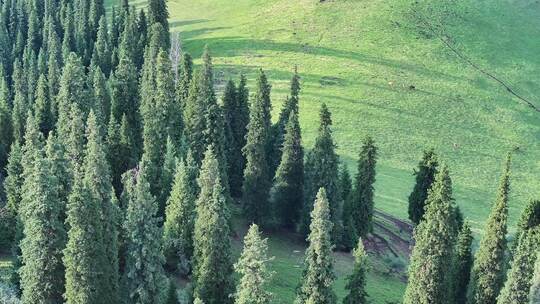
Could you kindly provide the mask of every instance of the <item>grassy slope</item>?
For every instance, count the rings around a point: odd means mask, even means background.
[[[180,32],[185,49],[198,57],[204,44],[209,44],[217,67],[217,79],[221,82],[242,72],[247,73],[252,87],[256,71],[261,67],[268,72],[273,85],[274,114],[278,112],[285,95],[293,66],[297,64],[303,79],[301,121],[306,147],[312,146],[316,130],[318,107],[325,101],[334,113],[336,139],[341,157],[352,168],[362,136],[369,133],[375,137],[380,147],[376,200],[377,207],[400,218],[406,218],[406,201],[413,184],[412,172],[424,147],[435,146],[450,167],[453,174],[456,200],[478,232],[487,215],[496,190],[501,161],[505,152],[518,145],[522,149],[514,158],[514,174],[510,212],[511,221],[515,222],[525,199],[539,196],[540,143],[540,115],[521,104],[498,85],[459,60],[438,41],[419,36],[410,20],[404,16],[410,1],[396,0],[336,0],[321,4],[314,0],[235,0],[169,0],[172,30]],[[448,29],[452,39],[463,53],[482,66],[509,81],[516,90],[540,105],[539,83],[540,52],[540,4],[527,0],[474,1],[463,0],[460,16]],[[275,259],[273,268],[277,273],[271,288],[277,295],[276,303],[291,303],[299,276],[302,247],[285,236],[271,237],[270,247]],[[404,283],[376,272],[382,260],[374,259],[375,266],[369,278],[369,292],[376,303],[397,302],[404,287]],[[350,266],[350,256],[336,256],[337,291],[342,297],[344,284],[343,278]],[[130,3],[144,4],[144,0],[137,0]],[[413,84],[417,90],[408,89]]]

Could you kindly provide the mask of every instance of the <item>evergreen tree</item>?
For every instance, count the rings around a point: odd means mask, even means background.
[[[339,160],[338,155],[334,152],[336,147],[333,141],[331,127],[332,123],[331,119],[331,115],[325,104],[323,104],[320,111],[320,124],[318,134],[315,140],[315,144],[313,148],[307,155],[305,165],[305,199],[300,229],[300,233],[307,234],[310,221],[309,214],[313,207],[313,203],[318,189],[325,188],[329,202],[331,219],[333,225],[332,236],[334,244],[341,245],[341,225],[342,202],[339,189]]]
[[[374,204],[373,198],[374,194],[374,190],[373,185],[375,181],[375,170],[377,154],[377,150],[371,137],[367,136],[363,142],[358,162],[358,171],[355,179],[355,183],[352,198],[352,210],[353,218],[358,234],[363,237],[373,230],[372,223]]]
[[[60,203],[57,196],[56,177],[51,174],[49,161],[44,157],[43,148],[37,125],[30,116],[26,135],[26,144],[24,160],[24,174],[25,178],[22,188],[22,199],[20,209],[20,216],[23,227],[23,238],[20,244],[22,265],[19,271],[20,275],[22,293],[21,297],[22,303],[61,303],[64,286],[64,271],[61,258],[61,253],[64,246],[64,229],[60,219]]]
[[[267,222],[270,209],[268,204],[269,192],[271,185],[271,178],[269,168],[269,154],[270,134],[269,132],[271,124],[270,84],[268,84],[266,76],[261,69],[257,82],[257,90],[253,101],[251,105],[249,122],[247,127],[246,144],[243,150],[244,155],[246,159],[246,166],[244,170],[243,193],[244,211],[247,219],[259,224]]]
[[[416,181],[414,188],[409,197],[409,205],[408,209],[409,215],[409,219],[416,225],[418,225],[423,217],[426,208],[425,206],[425,202],[427,198],[429,189],[430,189],[436,175],[438,164],[437,156],[432,148],[424,152],[422,159],[419,163],[418,171],[415,171]]]
[[[34,112],[35,118],[38,122],[41,131],[44,135],[48,135],[54,126],[54,119],[53,114],[51,110],[50,99],[48,89],[48,84],[46,79],[43,73],[39,78],[37,87],[36,98],[34,106]]]
[[[85,120],[91,107],[90,96],[85,69],[79,57],[74,53],[70,53],[65,65],[63,69],[57,101],[59,109],[57,127],[60,136],[64,137],[66,129],[64,129],[68,124],[72,113],[70,109],[73,104],[77,105],[79,110],[82,111],[82,119]]]
[[[292,111],[288,120],[280,164],[277,170],[272,191],[272,203],[277,210],[279,222],[288,228],[294,228],[299,221],[304,197],[304,166],[303,162],[304,154],[301,139],[301,132],[298,120],[297,111]]]
[[[473,263],[473,259],[471,246],[473,239],[472,233],[468,223],[465,222],[457,238],[455,253],[455,261],[453,282],[454,299],[456,304],[467,304],[467,291],[470,279],[470,274]]]
[[[174,283],[173,279],[169,278],[169,282],[168,291],[167,297],[164,303],[165,304],[177,304],[179,303],[177,291],[176,287]]]
[[[353,253],[355,260],[352,274],[348,278],[348,282],[346,288],[349,292],[342,302],[345,304],[366,304],[368,295],[365,290],[366,280],[366,275],[367,261],[368,257],[365,251],[363,246],[362,239],[359,239],[356,248]]]
[[[94,200],[99,209],[98,218],[101,231],[98,230],[97,233],[103,243],[102,250],[95,258],[97,259],[99,272],[98,280],[101,285],[100,296],[107,303],[117,303],[119,293],[118,252],[117,211],[112,202],[111,192],[112,186],[110,177],[109,166],[103,138],[103,133],[94,113],[91,111],[88,118],[86,134],[86,153],[84,167],[84,185],[88,192],[88,200]]]
[[[537,255],[535,267],[534,274],[533,278],[531,282],[531,287],[529,296],[529,300],[530,304],[535,304],[540,302],[540,252],[537,252]]]
[[[290,88],[290,92],[291,96],[286,99],[282,107],[281,111],[279,115],[278,122],[274,125],[272,131],[273,133],[272,138],[273,142],[272,153],[271,151],[272,157],[271,172],[274,173],[278,166],[281,158],[282,150],[282,146],[284,142],[285,138],[286,130],[287,123],[291,112],[298,112],[299,108],[300,79],[296,68],[295,66],[294,74],[291,80]]]
[[[166,277],[163,269],[164,257],[161,251],[161,238],[162,232],[159,226],[159,219],[157,216],[158,207],[154,197],[151,195],[149,182],[147,178],[144,165],[139,169],[128,173],[124,187],[125,191],[128,191],[128,203],[126,216],[124,224],[124,230],[126,234],[127,250],[126,269],[125,273],[126,277],[129,303],[146,304],[160,303],[163,296]]]
[[[209,304],[226,304],[231,302],[229,295],[233,292],[233,287],[231,276],[233,269],[231,258],[231,246],[229,237],[230,233],[226,193],[220,177],[220,165],[214,149],[210,146],[205,154],[198,180],[200,191],[196,204],[196,212],[197,216],[195,221],[194,236],[194,296]]]
[[[185,271],[189,270],[189,262],[193,255],[193,239],[195,216],[195,201],[197,200],[198,190],[197,179],[198,169],[190,152],[186,158],[188,159],[177,162],[174,182],[170,196],[167,202],[166,213],[166,219],[164,225],[164,252],[166,256],[168,265],[176,268],[179,264],[184,265],[186,269],[179,269]]]
[[[3,67],[0,63],[0,168],[5,168],[8,160],[8,156],[9,150],[13,137],[11,110],[9,93],[9,89],[6,81],[3,74]]]
[[[11,118],[13,133],[13,140],[21,142],[25,142],[23,141],[25,131],[24,124],[26,120],[26,114],[28,113],[27,102],[27,82],[24,78],[24,74],[23,69],[21,63],[19,59],[17,59],[14,64],[14,70],[12,75],[13,89],[13,104],[11,114]]]
[[[333,265],[331,233],[333,226],[330,213],[330,208],[325,189],[321,188],[314,203],[314,207],[311,213],[310,233],[308,237],[309,246],[306,251],[302,281],[297,290],[297,295],[294,304],[331,304],[337,302],[332,286],[335,276],[333,272]]]
[[[107,81],[104,74],[99,66],[93,66],[91,69],[91,75],[88,76],[91,78],[92,83],[91,87],[92,87],[93,98],[92,107],[99,121],[103,123],[107,122],[110,115],[110,105],[111,107],[110,95],[107,84]]]
[[[92,62],[97,66],[99,66],[105,75],[109,75],[111,71],[111,52],[109,44],[108,32],[106,20],[105,16],[102,16],[99,21],[99,26],[97,31],[97,35],[92,56]]]
[[[506,237],[507,229],[508,207],[508,198],[510,187],[510,156],[508,156],[505,164],[496,199],[487,222],[484,235],[480,243],[479,248],[476,253],[475,260],[472,272],[471,285],[471,294],[469,298],[471,304],[495,303],[498,295],[503,283],[505,263],[505,253],[507,245]]]
[[[339,187],[341,194],[341,198],[343,202],[343,237],[342,242],[344,249],[349,250],[354,249],[358,240],[358,233],[353,219],[352,200],[352,181],[347,167],[343,164],[340,175],[339,182],[340,182]]]
[[[153,25],[155,23],[160,23],[166,31],[167,35],[167,45],[169,45],[169,28],[168,19],[169,15],[166,2],[165,0],[150,0],[148,4],[148,20],[150,25]]]
[[[241,197],[242,178],[243,168],[238,164],[243,160],[242,147],[238,147],[236,143],[236,138],[233,132],[233,121],[236,115],[236,87],[233,81],[229,80],[226,84],[222,102],[223,113],[226,131],[225,133],[227,145],[227,151],[226,155],[230,190],[233,197]]]
[[[433,185],[428,195],[425,218],[416,229],[414,237],[416,243],[412,253],[409,269],[409,279],[404,298],[404,304],[428,304],[447,303],[450,296],[449,275],[450,267],[448,260],[452,258],[453,234],[451,230],[452,212],[451,208],[452,194],[452,186],[448,170],[444,165],[437,174]]]
[[[18,217],[20,202],[21,204],[23,177],[22,152],[20,144],[17,142],[12,143],[6,169],[7,176],[4,181],[4,189],[6,197],[6,208],[8,220],[8,227],[11,227],[13,230],[6,231],[7,237],[13,243],[15,239],[17,217]],[[18,244],[13,244],[14,246],[18,246]]]
[[[271,301],[272,294],[266,290],[271,277],[271,273],[267,264],[271,259],[267,255],[268,250],[267,239],[263,239],[257,225],[252,223],[244,239],[244,249],[238,261],[235,265],[235,270],[241,277],[237,287],[237,291],[235,295],[235,304],[269,304]]]
[[[497,299],[497,304],[504,304],[525,303],[528,301],[530,292],[537,253],[540,251],[540,227],[536,227],[525,231],[520,238],[514,258],[512,262],[511,268],[507,275],[507,279]]]
[[[109,161],[111,165],[112,184],[118,196],[122,191],[121,177],[123,173],[132,168],[136,165],[136,156],[134,152],[133,142],[125,113],[122,117],[121,124],[118,124],[113,114],[110,118],[107,135],[107,141],[109,149]]]
[[[56,103],[56,97],[58,93],[61,74],[62,56],[60,42],[58,35],[54,29],[50,29],[49,34],[48,43],[47,78],[49,86],[49,93],[51,105],[51,110],[56,121],[58,112],[58,107]]]
[[[98,201],[90,198],[88,191],[85,187],[81,176],[77,176],[74,183],[72,191],[70,195],[67,210],[67,218],[66,222],[69,226],[67,246],[64,251],[64,255],[63,259],[66,270],[66,291],[64,296],[67,304],[82,303],[99,303],[102,293],[99,271],[95,270],[99,268],[99,257],[104,254],[104,250],[102,241],[100,237],[102,234]]]
[[[51,131],[47,139],[46,150],[46,156],[51,163],[51,174],[57,177],[58,195],[59,200],[61,203],[60,215],[62,222],[65,222],[66,216],[66,207],[71,189],[71,185],[73,182],[70,175],[69,166],[69,161],[66,156],[66,152],[64,146],[59,138],[54,131]]]
[[[188,52],[183,52],[182,55],[180,64],[179,77],[177,89],[177,93],[179,101],[182,106],[182,110],[184,110],[187,99],[189,95],[189,89],[192,81],[193,75],[193,61],[191,56]]]
[[[92,33],[91,38],[93,41],[96,40],[97,32],[99,31],[98,28],[100,25],[101,20],[105,18],[105,12],[104,1],[102,0],[91,0],[90,2],[89,21],[89,28],[91,29]]]
[[[155,69],[155,85],[151,102],[146,101],[142,114],[144,124],[143,135],[143,158],[146,162],[146,172],[150,181],[160,181],[160,172],[164,162],[162,153],[166,148],[167,138],[168,134],[172,138],[177,138],[174,133],[177,129],[178,121],[173,121],[174,103],[174,86],[170,61],[168,56],[162,49],[159,53]],[[151,193],[158,197],[159,215],[164,215],[165,197],[161,196],[162,187],[159,182],[152,182],[151,187]],[[146,87],[142,90],[148,90],[151,88]]]
[[[170,195],[172,186],[173,179],[175,174],[176,164],[178,161],[176,148],[172,141],[170,137],[167,137],[165,149],[165,154],[163,157],[163,163],[162,167],[160,171],[160,175],[159,179],[161,192],[159,193],[159,197],[158,201],[163,204],[160,207],[160,212],[163,212],[158,216],[165,217],[165,210],[166,202]]]

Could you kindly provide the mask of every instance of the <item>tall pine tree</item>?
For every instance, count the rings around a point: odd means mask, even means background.
[[[297,295],[294,304],[332,304],[337,302],[336,296],[333,290],[332,284],[335,279],[335,275],[333,271],[333,265],[331,231],[333,228],[333,224],[331,220],[330,208],[325,189],[320,187],[311,214],[310,233],[308,237],[309,246],[306,250],[304,265],[304,269],[301,283],[297,290]]]
[[[241,277],[237,287],[237,291],[235,295],[235,304],[270,304],[272,295],[268,290],[268,285],[272,274],[268,268],[268,262],[272,259],[268,257],[268,250],[267,239],[263,239],[257,225],[252,223],[244,239],[244,249],[238,261],[235,265],[235,270]]]
[[[354,188],[352,196],[352,210],[353,218],[357,231],[360,236],[365,237],[368,233],[372,231],[372,222],[374,207],[374,203],[373,199],[374,195],[374,190],[373,185],[375,181],[375,170],[377,155],[377,150],[371,137],[367,136],[363,142],[358,161],[358,171],[355,180]]]
[[[500,182],[496,200],[493,206],[486,225],[484,234],[479,247],[476,253],[474,265],[472,270],[470,303],[474,304],[495,303],[498,295],[503,284],[505,265],[505,253],[507,246],[506,234],[507,232],[508,208],[508,199],[510,187],[510,157],[508,154],[504,167],[503,173]]]
[[[457,237],[454,261],[455,259],[455,265],[453,271],[453,282],[454,300],[456,304],[467,304],[467,292],[470,279],[470,274],[473,263],[472,249],[471,247],[473,239],[472,233],[468,223],[466,221]]]
[[[452,187],[448,169],[444,165],[437,174],[433,185],[429,192],[427,200],[427,208],[424,221],[416,228],[414,237],[416,242],[412,253],[409,269],[409,279],[404,298],[404,304],[428,304],[447,303],[451,296],[449,277],[450,265],[448,261],[453,256],[453,233],[451,229],[452,215],[451,203],[452,199]]]
[[[232,302],[230,296],[233,291],[231,276],[233,269],[231,258],[231,246],[229,237],[230,233],[226,194],[220,176],[220,164],[213,148],[209,147],[205,155],[198,180],[200,191],[196,204],[196,216],[194,232],[194,269],[193,273],[194,283],[194,297],[200,299],[208,304],[227,304]]]
[[[243,195],[244,212],[248,220],[260,224],[268,222],[270,209],[268,202],[271,183],[271,175],[269,165],[270,132],[271,120],[270,86],[263,71],[261,70],[258,77],[255,97],[251,105],[249,123],[247,127],[246,146],[242,149],[246,159],[246,166],[244,170]]]
[[[427,198],[429,189],[430,189],[436,175],[438,164],[437,156],[432,148],[424,152],[422,159],[419,163],[418,171],[415,171],[416,181],[414,188],[409,197],[409,204],[408,208],[409,218],[415,225],[418,225],[423,217],[425,210],[425,202]]]
[[[367,261],[368,257],[363,245],[361,237],[356,247],[353,252],[354,260],[353,272],[348,278],[348,282],[345,288],[349,291],[347,295],[343,300],[343,304],[366,304],[368,295],[365,290],[366,283]]]
[[[293,228],[299,222],[304,199],[304,165],[303,161],[304,157],[304,153],[301,140],[301,132],[297,112],[293,111],[288,118],[280,165],[277,170],[271,194],[271,198],[273,206],[277,211],[277,216],[280,223],[287,228]]]

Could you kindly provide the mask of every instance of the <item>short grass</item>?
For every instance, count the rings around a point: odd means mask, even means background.
[[[300,116],[305,146],[309,148],[313,143],[317,128],[319,107],[324,101],[333,113],[335,137],[342,160],[353,170],[362,137],[369,134],[376,139],[379,149],[375,202],[377,208],[402,219],[407,217],[407,197],[414,183],[413,171],[424,148],[435,147],[452,173],[455,200],[479,234],[488,214],[495,195],[502,162],[507,151],[519,148],[513,157],[512,193],[510,204],[510,221],[512,228],[525,202],[540,195],[540,115],[515,99],[502,87],[460,60],[437,39],[422,34],[409,16],[412,0],[328,0],[320,4],[318,0],[169,0],[171,30],[179,33],[185,50],[198,58],[204,45],[208,44],[213,54],[218,85],[231,77],[236,79],[241,72],[247,74],[251,88],[259,68],[265,69],[273,85],[272,97],[275,117],[288,91],[288,84],[293,68],[296,64],[302,77],[301,111]],[[528,0],[512,0],[491,1],[458,0],[459,12],[446,26],[448,37],[462,53],[479,65],[507,81],[518,92],[540,106],[540,39],[540,2]],[[277,273],[272,288],[277,295],[276,303],[291,303],[300,272],[298,266],[303,248],[281,236],[272,236],[270,243],[272,254],[277,257],[272,266]],[[375,303],[398,302],[405,285],[399,281],[371,272],[369,279],[369,291]],[[343,295],[344,277],[351,265],[350,257],[336,256],[337,293]],[[144,6],[145,0],[137,0],[130,3]],[[446,1],[431,1],[436,5]]]

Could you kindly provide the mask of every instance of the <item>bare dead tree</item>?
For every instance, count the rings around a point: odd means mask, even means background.
[[[180,34],[176,33],[172,35],[171,41],[171,45],[169,54],[175,79],[175,83],[179,82],[178,81],[179,75],[179,65],[182,53],[182,47],[181,43]]]

